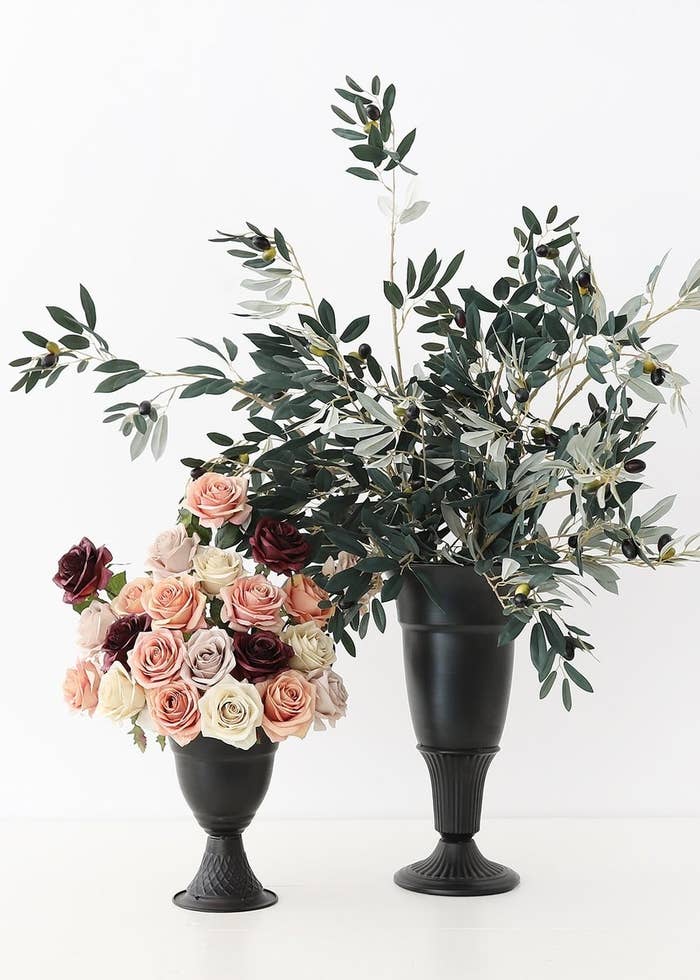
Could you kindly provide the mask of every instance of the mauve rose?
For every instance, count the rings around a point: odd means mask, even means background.
[[[73,711],[86,711],[92,716],[98,703],[98,692],[102,674],[93,662],[79,660],[74,667],[67,670],[63,686],[64,699]]]
[[[292,648],[275,634],[264,630],[257,630],[251,633],[237,633],[233,640],[236,665],[233,672],[235,677],[256,683],[287,667],[293,652]]]
[[[296,574],[289,579],[283,588],[284,596],[284,607],[288,614],[295,620],[302,623],[314,621],[319,627],[323,628],[333,613],[334,607],[320,608],[318,602],[329,599],[328,593],[319,586],[310,578],[301,574]]]
[[[111,604],[112,608],[118,616],[122,616],[130,614],[138,614],[143,612],[143,607],[142,598],[144,591],[151,587],[152,582],[150,578],[146,577],[139,577],[130,582],[125,583],[117,596],[113,599]]]
[[[77,632],[77,644],[85,651],[85,655],[93,654],[101,650],[108,629],[117,617],[109,605],[98,600],[94,600],[80,614]]]
[[[194,555],[200,540],[199,536],[195,534],[189,537],[183,525],[179,524],[174,528],[166,530],[159,534],[149,549],[145,566],[147,571],[151,571],[156,579],[188,572],[191,568]]]
[[[204,610],[206,603],[206,597],[197,587],[196,581],[188,574],[180,577],[168,577],[151,584],[142,597],[143,607],[152,619],[154,628],[178,629],[190,632],[205,627]]]
[[[191,680],[199,689],[206,689],[216,684],[229,674],[235,663],[232,647],[231,637],[222,629],[215,627],[208,629],[199,630],[192,635],[186,645],[183,676]]]
[[[183,679],[176,679],[162,686],[148,690],[146,694],[146,701],[154,728],[160,734],[171,737],[177,744],[184,746],[197,737],[200,731],[199,693],[196,688],[190,681]]]
[[[284,574],[299,571],[308,563],[311,547],[310,538],[301,534],[291,521],[281,521],[270,518],[260,518],[250,539],[253,558],[259,563],[266,566],[274,572]]]
[[[127,661],[133,677],[144,689],[157,687],[179,676],[184,662],[185,648],[181,632],[164,629],[157,629],[152,631],[140,633],[127,657]]]
[[[63,602],[75,604],[104,588],[113,574],[106,566],[112,561],[112,554],[104,545],[98,549],[88,537],[83,537],[80,542],[63,555],[59,560],[57,572],[52,581],[64,590]]]
[[[139,634],[146,631],[150,628],[150,618],[146,613],[131,614],[118,618],[108,629],[102,647],[104,654],[102,668],[105,673],[116,661],[127,667],[127,654],[133,647]]]
[[[314,719],[316,696],[316,688],[297,670],[287,670],[266,681],[256,684],[262,700],[264,711],[262,727],[272,742],[282,741],[291,736],[302,738],[308,733]]]
[[[212,472],[208,472],[188,483],[185,496],[185,507],[199,518],[202,525],[211,528],[218,528],[227,522],[237,525],[245,524],[253,510],[247,502],[248,480],[237,476],[230,477]]]
[[[235,632],[247,632],[252,626],[278,633],[283,628],[280,609],[285,598],[284,593],[276,586],[267,580],[263,574],[240,577],[231,585],[221,589],[220,596],[223,602],[222,618]]]
[[[341,677],[332,670],[319,669],[308,674],[307,679],[316,687],[316,699],[314,725],[314,730],[325,730],[326,722],[333,728],[338,720],[346,715],[348,697],[348,693]]]

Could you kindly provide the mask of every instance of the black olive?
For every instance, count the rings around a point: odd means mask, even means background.
[[[572,636],[568,634],[565,638],[565,650],[561,655],[566,661],[570,661],[574,659],[576,648],[577,650],[577,640]]]
[[[138,411],[141,416],[149,416],[151,411],[151,401],[145,400],[140,403],[138,407]]]
[[[529,400],[530,396],[530,390],[526,387],[521,387],[516,390],[514,396],[516,401],[520,404],[524,404]]]
[[[551,450],[555,450],[558,446],[559,442],[559,438],[556,434],[552,433],[547,433],[545,436],[545,444],[547,448]]]
[[[265,251],[271,247],[271,244],[269,240],[266,236],[256,235],[252,240],[253,247],[261,251]]]
[[[372,349],[370,345],[366,343],[361,343],[358,348],[358,353],[361,358],[365,360],[371,355]]]
[[[664,381],[666,376],[665,371],[661,368],[656,367],[651,373],[650,377],[651,383],[656,386],[660,386]]]
[[[516,429],[510,432],[509,436],[512,442],[521,442],[523,438],[523,434],[521,430],[516,428]]]
[[[527,595],[521,594],[516,594],[513,598],[513,602],[515,606],[522,607],[529,605],[529,599]]]
[[[368,119],[372,121],[378,121],[381,115],[381,110],[374,104],[367,106],[366,111]]]
[[[40,363],[41,368],[51,368],[55,366],[58,361],[57,355],[53,353],[48,353],[41,358]]]
[[[416,491],[421,489],[425,486],[423,478],[415,478],[410,481],[410,487],[412,491]]]
[[[636,474],[643,472],[646,468],[646,462],[641,459],[631,459],[624,462],[624,469],[627,473]]]
[[[415,403],[411,403],[407,408],[405,414],[405,418],[408,420],[413,420],[417,418],[419,414],[419,408]]]
[[[567,540],[568,546],[573,550],[577,550],[578,546],[578,535],[570,535]]]
[[[658,538],[657,546],[659,553],[671,542],[672,536],[666,533]]]
[[[590,273],[585,270],[580,270],[575,277],[575,281],[581,294],[585,294],[592,290],[591,279]]]
[[[548,249],[547,245],[543,244],[537,245],[536,252],[536,256],[543,258],[547,258]]]
[[[466,314],[464,310],[458,307],[454,314],[454,321],[455,325],[461,329],[466,326]]]
[[[639,549],[635,541],[630,538],[627,538],[622,541],[621,547],[623,554],[627,560],[633,560],[638,557]]]
[[[193,479],[197,479],[205,474],[207,471],[204,467],[198,466],[191,469],[190,474]]]
[[[303,467],[302,476],[310,479],[315,477],[318,471],[317,465],[310,463]]]

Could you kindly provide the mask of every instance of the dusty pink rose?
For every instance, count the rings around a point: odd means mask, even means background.
[[[158,734],[169,736],[180,745],[184,746],[196,738],[200,731],[200,714],[198,705],[199,693],[192,683],[184,679],[176,679],[158,687],[149,689],[146,693],[146,701],[153,725]]]
[[[199,518],[202,525],[211,528],[218,528],[227,522],[237,525],[245,524],[253,510],[247,502],[248,481],[244,478],[207,472],[188,484],[185,496],[185,507]]]
[[[307,678],[316,688],[316,699],[314,725],[314,730],[325,730],[326,723],[333,727],[338,720],[346,715],[348,696],[347,690],[340,675],[329,669],[319,669],[307,674]]]
[[[226,631],[217,627],[196,631],[189,639],[186,645],[183,676],[190,680],[200,689],[206,689],[215,685],[224,679],[231,671],[235,664],[231,637]]]
[[[108,630],[117,617],[108,604],[94,599],[80,614],[77,632],[77,643],[87,655],[95,653],[101,649]],[[138,611],[142,611],[140,606]]]
[[[131,614],[138,614],[143,612],[142,598],[144,591],[151,587],[152,583],[151,579],[147,577],[140,577],[126,583],[111,603],[113,610],[120,616]]]
[[[156,579],[191,571],[193,558],[200,541],[199,535],[188,536],[183,525],[179,524],[175,528],[169,529],[159,534],[149,549],[145,566],[147,571],[151,571]]]
[[[262,699],[264,711],[262,727],[272,742],[282,741],[291,736],[302,738],[307,734],[314,720],[316,700],[316,688],[298,670],[287,670],[266,681],[262,681],[256,685]]]
[[[101,677],[101,672],[96,665],[89,661],[83,661],[79,660],[74,667],[67,670],[63,686],[64,699],[71,709],[78,712],[85,711],[92,716],[98,703],[98,693]]]
[[[223,601],[222,619],[229,624],[232,629],[239,632],[247,632],[252,626],[278,634],[282,628],[281,607],[285,598],[284,593],[263,575],[257,575],[240,577],[231,585],[220,590],[220,597]]]
[[[291,577],[283,587],[284,597],[284,607],[287,612],[295,621],[303,623],[313,621],[320,627],[323,628],[333,613],[335,607],[319,608],[319,602],[330,599],[328,593],[307,576],[300,574]]]
[[[152,629],[164,628],[188,631],[204,628],[206,624],[203,614],[207,598],[197,587],[197,582],[190,576],[184,575],[180,577],[168,577],[152,583],[144,592],[142,597],[143,607],[152,619]]]
[[[179,676],[184,662],[185,646],[181,632],[162,628],[149,632],[144,632],[139,635],[127,658],[131,673],[136,682],[146,689],[158,687]]]

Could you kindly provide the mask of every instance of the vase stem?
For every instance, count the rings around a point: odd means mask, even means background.
[[[243,846],[242,835],[237,833],[220,837],[208,836],[205,851],[198,871],[186,890],[176,894],[173,899],[174,903],[181,908],[198,911],[224,912],[245,911],[263,908],[273,904],[278,900],[274,893],[264,889],[251,869]]]

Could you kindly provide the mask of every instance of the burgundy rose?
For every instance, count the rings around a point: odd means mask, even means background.
[[[113,573],[106,566],[112,561],[112,554],[104,545],[98,549],[86,536],[78,544],[74,546],[59,559],[57,572],[52,581],[64,590],[63,602],[74,604],[94,594],[105,587]]]
[[[251,633],[236,633],[233,639],[233,646],[236,663],[233,673],[237,679],[255,683],[281,670],[285,670],[294,652],[290,646],[282,641],[276,634],[262,629]]]
[[[260,518],[250,539],[252,554],[255,560],[277,573],[288,573],[300,571],[308,562],[311,549],[309,537],[301,534],[291,521],[280,521],[270,518]]]
[[[103,665],[103,671],[106,672],[112,665],[116,661],[120,662],[126,670],[130,670],[127,660],[127,655],[134,645],[139,634],[149,629],[151,624],[150,618],[146,613],[140,614],[130,614],[120,617],[108,629],[102,647],[104,652]]]

